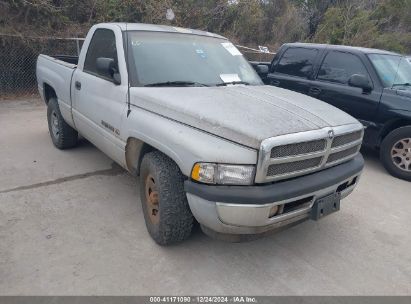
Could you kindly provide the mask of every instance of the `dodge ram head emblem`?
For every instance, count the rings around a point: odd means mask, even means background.
[[[333,130],[329,130],[328,133],[329,139],[333,139],[334,137],[334,131]]]

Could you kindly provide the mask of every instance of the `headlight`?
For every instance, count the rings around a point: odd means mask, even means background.
[[[223,164],[203,163],[196,163],[192,169],[191,178],[199,182],[211,184],[243,185],[248,185],[253,184],[255,175],[255,166],[249,165],[227,165]]]

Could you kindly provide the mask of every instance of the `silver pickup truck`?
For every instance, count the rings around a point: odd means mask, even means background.
[[[340,200],[351,193],[357,184],[364,164],[360,151],[364,127],[349,115],[325,103],[301,94],[263,84],[257,74],[234,45],[224,37],[207,32],[166,26],[142,24],[107,23],[93,26],[87,35],[79,57],[40,55],[37,62],[38,89],[47,106],[47,115],[50,134],[54,145],[61,150],[76,146],[79,133],[132,174],[139,176],[140,195],[147,229],[157,244],[166,245],[188,238],[195,222],[199,222],[204,232],[215,237],[238,240],[310,219],[317,220],[340,209]]]

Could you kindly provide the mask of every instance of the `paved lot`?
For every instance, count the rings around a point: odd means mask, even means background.
[[[325,295],[411,295],[411,184],[394,178],[385,173],[374,154],[367,152],[366,157],[366,168],[357,191],[343,202],[341,211],[318,222],[309,221],[290,229],[253,242],[234,244],[212,240],[198,231],[186,242],[177,246],[165,248],[157,246],[146,232],[135,179],[112,165],[112,161],[84,140],[78,148],[68,151],[59,151],[53,147],[47,131],[44,106],[40,102],[23,100],[16,102],[0,102],[0,295],[121,295],[174,294]]]

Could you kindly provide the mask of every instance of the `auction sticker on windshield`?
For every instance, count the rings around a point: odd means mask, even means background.
[[[223,82],[226,83],[241,81],[240,76],[239,78],[238,74],[220,74],[220,77]]]
[[[231,55],[236,56],[240,56],[242,55],[240,51],[231,43],[221,43],[221,44]]]

